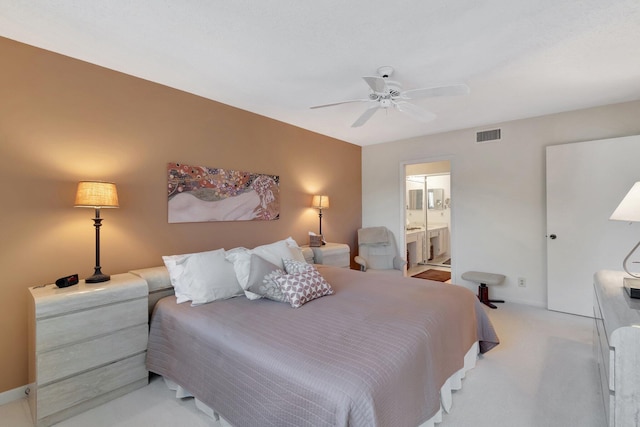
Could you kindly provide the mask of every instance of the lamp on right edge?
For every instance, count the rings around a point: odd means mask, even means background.
[[[623,199],[610,217],[610,220],[616,220],[630,222],[640,222],[640,182],[636,182]],[[626,273],[633,277],[635,279],[627,278],[624,279],[624,286],[632,297],[640,298],[640,275],[631,273],[627,267],[628,260],[640,245],[640,240],[631,250],[625,258],[623,262],[623,267]]]

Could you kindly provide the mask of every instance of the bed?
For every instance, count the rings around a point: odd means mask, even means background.
[[[458,388],[466,370],[474,366],[478,352],[483,353],[497,345],[499,340],[483,308],[473,293],[464,287],[419,279],[399,277],[318,265],[317,270],[330,285],[334,293],[311,301],[296,309],[287,304],[267,299],[251,300],[243,296],[218,300],[195,306],[177,303],[176,297],[171,296],[160,299],[153,310],[147,356],[148,369],[183,388],[233,426],[368,426],[418,427],[439,421],[442,409],[450,406],[450,389]]]

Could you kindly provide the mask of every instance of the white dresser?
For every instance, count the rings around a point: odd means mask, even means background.
[[[86,284],[82,281],[76,285],[59,289],[54,284],[29,288],[30,296],[29,325],[29,381],[32,385],[29,401],[34,421],[37,426],[48,426],[148,384],[148,373],[145,362],[148,334],[148,284],[140,277],[128,273],[112,275],[110,281],[94,284]]]
[[[606,416],[610,427],[640,426],[640,299],[631,299],[623,287],[624,272],[604,270],[594,274],[594,354],[598,363]]]

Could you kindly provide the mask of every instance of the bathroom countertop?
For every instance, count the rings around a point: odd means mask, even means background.
[[[447,228],[447,225],[445,224],[441,224],[435,223],[437,224],[429,224],[427,227],[427,231],[437,230],[440,229]]]

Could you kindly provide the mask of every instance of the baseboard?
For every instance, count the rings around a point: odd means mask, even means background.
[[[547,305],[546,302],[529,300],[527,299],[514,298],[510,296],[506,296],[498,294],[489,286],[489,298],[492,299],[505,300],[507,304],[510,302],[512,303],[530,306],[547,309]],[[476,294],[478,293],[478,289],[477,285],[469,284],[466,283],[462,284],[454,282],[454,284],[458,286],[464,287],[468,289]],[[452,274],[452,280],[456,280],[455,279]]]
[[[2,405],[13,402],[22,398],[27,397],[27,392],[31,387],[33,385],[25,385],[20,387],[0,393],[0,405]]]
[[[509,302],[530,306],[547,309],[547,307],[546,303],[537,301],[533,301],[524,299],[513,298],[509,297],[507,300],[505,296],[505,298],[507,303]],[[501,296],[493,294],[492,296],[490,293],[490,298],[496,298],[500,300]]]

